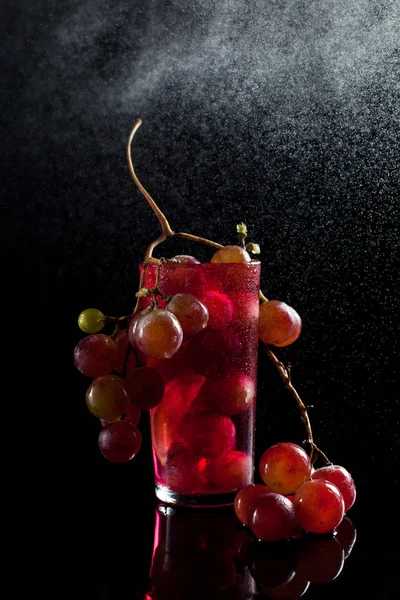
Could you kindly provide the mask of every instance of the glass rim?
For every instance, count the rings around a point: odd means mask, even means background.
[[[197,268],[206,267],[204,266],[215,268],[238,266],[248,267],[249,266],[256,266],[261,265],[261,260],[252,260],[249,262],[241,262],[219,263],[204,262],[196,263],[183,263],[165,262],[161,264],[161,266],[184,267]],[[151,262],[146,264],[149,267],[157,267],[157,262]],[[139,263],[139,267],[144,267],[146,263],[143,261]]]

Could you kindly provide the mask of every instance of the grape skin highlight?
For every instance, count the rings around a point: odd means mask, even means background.
[[[103,334],[94,334],[84,338],[75,346],[73,359],[75,366],[81,373],[89,377],[94,378],[103,375],[107,375],[114,369],[117,358],[117,345],[113,339]]]
[[[293,494],[303,483],[310,479],[312,468],[309,457],[303,448],[295,444],[286,442],[273,445],[264,452],[260,459],[259,468],[261,477],[270,490],[285,495]]]

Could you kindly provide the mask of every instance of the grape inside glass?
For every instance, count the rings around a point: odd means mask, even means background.
[[[162,402],[150,412],[156,495],[164,503],[188,506],[220,506],[232,504],[237,490],[253,481],[257,358],[258,343],[257,332],[259,308],[260,262],[249,263],[162,264],[159,278],[159,291],[170,297],[180,293],[191,293],[208,308],[208,322],[206,327],[197,333],[185,335],[179,350],[169,359],[148,359],[147,364],[157,369],[163,378],[165,386]],[[143,287],[153,288],[156,280],[156,265],[147,267]],[[150,301],[145,298],[143,306]]]

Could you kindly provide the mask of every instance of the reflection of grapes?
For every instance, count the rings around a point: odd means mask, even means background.
[[[322,537],[318,538],[308,537],[304,537],[297,542],[297,570],[301,575],[312,583],[317,584],[327,583],[335,579],[340,573],[343,567],[344,561],[344,551],[338,540],[334,537]]]
[[[249,567],[249,571],[257,583],[261,586],[276,588],[288,584],[295,576],[296,561],[295,548],[294,544],[291,542],[284,545],[261,544],[257,543],[253,544]]]
[[[352,522],[347,515],[345,516],[342,521],[337,528],[336,533],[336,538],[341,544],[344,550],[345,558],[349,556],[354,545],[357,537],[356,530]]]
[[[260,460],[260,473],[263,480],[270,490],[281,494],[288,495],[293,493],[305,482],[310,478],[312,469],[310,459],[304,449],[295,444],[287,442],[288,443],[279,443],[272,446],[265,451]]]
[[[300,526],[307,532],[316,533],[327,533],[331,532],[339,525],[343,518],[344,514],[344,503],[342,495],[336,486],[325,480],[321,479],[306,481],[295,493],[293,502],[296,513],[296,517]]]
[[[325,479],[329,481],[337,487],[341,493],[343,497],[346,513],[354,503],[356,498],[356,490],[354,482],[349,472],[339,465],[329,465],[315,470],[312,475],[312,479]]]
[[[74,364],[79,371],[86,376],[94,378],[103,375],[109,374],[113,369],[115,365],[117,357],[117,346],[114,340],[107,336],[102,334],[94,334],[83,338],[76,346],[74,350]]]
[[[147,356],[152,358],[161,359],[170,358],[178,350],[181,345],[183,337],[182,327],[175,315],[166,310],[153,310],[139,318],[136,324],[134,333],[134,337],[137,347]]]
[[[118,419],[127,409],[129,400],[129,391],[127,383],[121,378],[115,375],[105,375],[97,378],[91,383],[86,393],[86,402],[89,409],[94,415],[100,418],[110,420]]]
[[[234,509],[236,514],[239,519],[243,524],[248,525],[248,515],[250,507],[255,500],[259,497],[269,492],[268,488],[266,486],[259,484],[250,484],[243,487],[236,495],[234,502]]]
[[[270,344],[279,347],[287,346],[294,342],[299,336],[301,332],[302,326],[301,318],[295,310],[283,302],[275,300],[272,300],[261,304],[259,312],[259,338],[266,344]]]
[[[101,453],[109,462],[116,463],[125,463],[132,459],[137,453],[141,445],[142,437],[138,429],[125,420],[123,421],[114,421],[104,427],[100,433],[98,442]]]
[[[270,492],[257,498],[251,505],[248,514],[248,523],[252,532],[258,539],[268,542],[289,539],[297,528],[294,506],[292,502],[280,494]]]
[[[165,308],[176,316],[182,328],[184,339],[198,333],[207,326],[208,318],[208,310],[193,294],[181,293],[174,296]]]
[[[224,247],[220,249],[213,255],[211,259],[211,263],[246,263],[251,262],[251,258],[248,252],[242,247],[233,245],[229,245]]]

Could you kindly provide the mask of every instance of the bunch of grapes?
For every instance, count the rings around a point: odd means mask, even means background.
[[[264,452],[259,462],[259,471],[264,484],[252,484],[244,487],[237,493],[234,504],[236,514],[240,521],[249,528],[256,538],[268,542],[300,537],[303,533],[324,534],[334,532],[341,523],[346,513],[354,504],[356,497],[356,489],[352,476],[344,467],[331,464],[314,470],[308,455],[303,448],[293,443],[285,442],[273,445]]]
[[[86,403],[92,414],[99,418],[102,426],[98,441],[100,451],[107,460],[114,463],[128,462],[138,453],[143,438],[137,427],[140,417],[140,411],[153,409],[163,400],[165,385],[159,369],[151,365],[170,358],[177,353],[183,341],[191,338],[207,327],[209,316],[208,308],[200,300],[190,293],[177,293],[167,299],[155,289],[147,290],[139,311],[126,318],[127,328],[120,329],[119,319],[107,317],[98,309],[86,309],[79,315],[78,324],[82,331],[89,334],[78,343],[74,350],[74,364],[81,373],[93,379],[86,392]],[[194,257],[180,255],[170,260],[179,263],[200,263]],[[117,325],[111,336],[100,333],[108,321],[117,321]],[[159,308],[162,302],[165,308]]]

